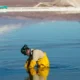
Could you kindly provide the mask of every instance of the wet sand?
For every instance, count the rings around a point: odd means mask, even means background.
[[[0,13],[0,17],[6,17],[10,18],[11,17],[19,19],[25,19],[30,18],[35,19],[48,20],[67,20],[76,21],[80,21],[80,14],[64,14],[60,13],[48,12],[12,12],[8,13]]]

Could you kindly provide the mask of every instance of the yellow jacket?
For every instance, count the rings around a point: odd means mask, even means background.
[[[50,66],[48,58],[45,52],[44,51],[44,55],[43,58],[38,59],[37,63],[39,67],[49,67]]]
[[[47,78],[49,74],[49,68],[38,68],[36,71],[34,68],[30,68],[32,69],[29,69],[29,74],[31,75],[30,78],[30,79],[35,80],[47,80]]]
[[[44,51],[44,56],[36,61],[32,59],[32,57],[31,55],[25,64],[25,66],[23,67],[27,68],[31,68],[35,67],[36,63],[37,65],[37,66],[42,68],[43,67],[49,67],[50,66],[48,58],[45,52]]]

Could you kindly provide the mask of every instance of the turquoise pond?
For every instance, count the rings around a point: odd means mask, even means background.
[[[4,18],[0,18],[0,80],[45,80],[41,78],[33,79],[27,79],[30,78],[29,75],[24,68],[24,64],[26,60],[28,57],[21,54],[20,50],[23,45],[26,44],[31,48],[40,49],[46,52],[49,58],[50,62],[50,70],[46,80],[80,80],[80,22],[73,21],[75,22],[67,21],[48,21],[30,20],[32,19],[24,20],[10,19]]]

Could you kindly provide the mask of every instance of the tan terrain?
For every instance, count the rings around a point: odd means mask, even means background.
[[[54,1],[52,0],[0,0],[0,5],[15,6],[29,6],[27,7],[31,6],[30,7],[34,6],[40,2],[41,2]]]
[[[40,3],[42,3],[43,5],[47,5],[48,7],[48,5],[53,6],[54,5],[58,6],[62,6],[66,5],[64,6],[75,5],[80,5],[80,0],[0,0],[0,5],[14,6],[31,6],[29,7],[34,6]]]
[[[0,17],[12,17],[22,19],[28,18],[32,18],[37,19],[35,18],[40,19],[55,20],[76,20],[80,21],[80,14],[63,14],[59,12],[58,13],[50,12],[13,12],[9,13],[0,13]],[[53,0],[13,0],[15,1],[11,0],[1,0],[3,1],[0,0],[0,5],[16,6],[23,6],[21,7],[25,6],[28,7],[32,7],[37,5],[41,3],[44,4],[44,2],[46,6],[46,2],[47,3],[52,6],[59,6],[57,7],[62,6],[68,6],[66,7],[71,6],[75,7],[77,3],[78,6],[80,4],[80,0],[65,0],[67,1],[63,0],[55,0],[57,1]],[[41,6],[39,7],[43,7],[40,5],[38,6],[37,7]],[[69,2],[70,1],[72,2]],[[56,4],[53,4],[54,3]]]

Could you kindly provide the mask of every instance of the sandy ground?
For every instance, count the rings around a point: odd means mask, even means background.
[[[37,19],[35,18],[40,19],[53,20],[75,20],[80,21],[80,14],[63,14],[59,13],[47,12],[13,12],[9,13],[0,13],[0,17],[12,17],[20,19],[32,18]],[[47,2],[53,1],[55,0],[0,0],[0,5],[4,5],[13,6],[28,6],[26,7],[30,6],[31,7],[39,3],[40,2],[45,2],[49,1]],[[76,0],[79,1],[80,3],[80,0]]]
[[[41,2],[52,2],[56,0],[0,0],[0,5],[7,5],[7,6],[31,6],[32,7],[32,6],[35,6],[37,4]],[[80,3],[80,0],[75,0],[77,2]],[[60,0],[60,2],[62,2],[62,0]],[[59,0],[58,0],[59,1]]]
[[[0,0],[0,5],[15,6],[30,6],[30,7],[34,6],[40,2],[45,2],[49,1],[49,2],[54,0]]]
[[[59,14],[61,13],[57,14],[59,13],[46,12],[21,12],[23,13],[17,12],[13,12],[15,13],[12,12],[10,13],[0,13],[0,17],[6,17],[10,18],[11,17],[19,19],[24,19],[31,18],[35,19],[48,20],[66,20],[77,21],[75,20],[80,21],[80,14]]]

